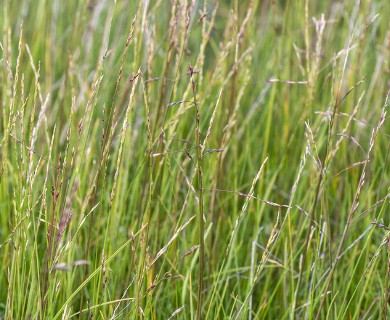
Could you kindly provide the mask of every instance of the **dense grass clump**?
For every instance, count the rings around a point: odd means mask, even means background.
[[[389,154],[390,150],[389,96],[390,84],[390,4],[389,0],[345,1],[244,1],[138,0],[21,1],[7,0],[0,1],[0,252],[0,319],[376,319],[390,317],[390,225],[389,212],[390,184]]]

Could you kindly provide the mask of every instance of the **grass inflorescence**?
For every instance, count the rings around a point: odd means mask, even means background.
[[[386,0],[358,1],[198,1],[186,0],[116,1],[4,0],[0,4],[0,107],[0,319],[381,319],[389,318],[390,280],[390,229],[389,225],[390,173],[389,163],[390,143],[389,106],[390,84],[390,3]]]

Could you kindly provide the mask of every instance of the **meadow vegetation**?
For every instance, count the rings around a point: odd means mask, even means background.
[[[52,1],[41,0],[1,0],[0,11],[0,319],[385,319],[390,316],[390,229],[389,224],[390,172],[389,163],[390,141],[389,104],[390,76],[390,2],[386,0],[349,1],[235,0],[106,0]]]

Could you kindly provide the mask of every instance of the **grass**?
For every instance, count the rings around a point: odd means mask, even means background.
[[[390,6],[387,0],[357,1],[160,1],[58,1],[3,1],[0,5],[0,106],[0,319],[387,319],[390,314],[390,231],[389,223],[390,171],[390,125],[388,120],[390,80]]]

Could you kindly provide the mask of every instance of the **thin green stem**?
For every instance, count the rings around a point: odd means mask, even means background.
[[[204,262],[204,221],[203,198],[202,168],[202,147],[200,143],[200,115],[199,106],[197,102],[196,93],[196,85],[193,76],[194,70],[190,65],[189,70],[191,77],[192,88],[194,99],[194,103],[196,110],[196,128],[195,133],[197,149],[197,163],[198,185],[198,200],[199,240],[200,247],[199,260],[199,266],[198,289],[198,296],[197,315],[196,319],[200,320],[202,317],[202,298],[203,284]]]

